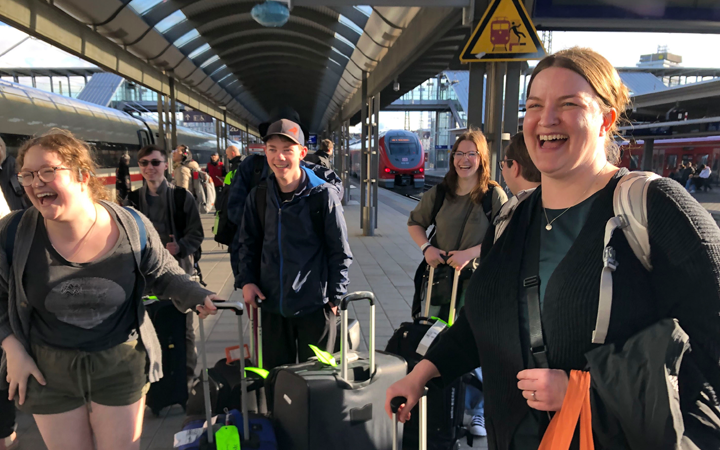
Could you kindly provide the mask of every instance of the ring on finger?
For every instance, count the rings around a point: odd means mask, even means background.
[[[536,391],[532,391],[531,395],[533,400],[533,401],[537,401],[536,396]]]

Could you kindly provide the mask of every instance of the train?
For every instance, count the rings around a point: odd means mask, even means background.
[[[656,139],[654,143],[651,170],[659,175],[667,177],[678,170],[680,164],[685,163],[702,164],[709,165],[713,173],[714,180],[720,168],[720,136],[708,136],[706,137],[667,139]],[[633,170],[641,170],[643,163],[644,141],[629,142],[621,143],[622,156],[620,166]]]
[[[422,146],[416,134],[405,130],[389,130],[379,136],[379,186],[389,189],[405,186],[422,189],[425,183],[425,175],[424,170],[425,158]],[[357,142],[350,145],[351,165],[351,174],[357,178],[361,172],[361,143]]]
[[[142,146],[159,143],[159,127],[156,121],[146,118],[134,116],[122,111],[43,91],[4,80],[0,80],[0,135],[6,144],[9,155],[16,156],[17,151],[28,138],[41,134],[52,128],[61,128],[70,131],[76,136],[91,144],[100,170],[97,176],[102,177],[107,188],[113,192],[115,188],[115,170],[118,166],[121,156],[126,153],[131,156],[131,178],[134,189],[141,186],[142,180],[137,164],[136,153]],[[215,135],[177,126],[177,143],[189,146],[195,160],[203,167],[210,161],[210,155],[218,149]],[[228,143],[243,149],[242,143],[234,141]]]

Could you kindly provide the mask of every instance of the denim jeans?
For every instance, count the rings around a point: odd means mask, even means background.
[[[466,396],[465,400],[466,406],[466,413],[470,415],[484,415],[484,394],[482,391],[471,385],[466,385]],[[483,380],[481,368],[476,368],[474,372],[478,379],[481,381]]]

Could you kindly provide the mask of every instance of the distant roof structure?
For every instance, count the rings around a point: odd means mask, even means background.
[[[619,72],[620,77],[629,90],[631,95],[640,95],[668,89],[661,79],[650,73],[636,72]]]
[[[21,67],[0,67],[0,77],[47,77],[51,76],[66,77],[72,76],[85,77],[89,77],[95,74],[104,72],[102,68],[94,67],[56,68]]]
[[[448,70],[443,72],[448,79],[464,111],[468,111],[469,87],[469,71]]]
[[[93,76],[80,93],[77,99],[107,107],[115,94],[124,81],[123,78],[112,73],[100,73]]]

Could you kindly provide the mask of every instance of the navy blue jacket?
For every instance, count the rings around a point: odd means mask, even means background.
[[[305,187],[299,190],[289,202],[281,203],[277,191],[275,177],[271,174],[267,179],[265,226],[264,231],[257,212],[255,192],[257,188],[252,189],[246,199],[242,222],[239,232],[239,269],[235,285],[240,288],[250,283],[258,285],[266,298],[263,308],[286,317],[306,315],[322,307],[329,301],[337,305],[347,291],[349,267],[352,261],[352,255],[348,240],[347,229],[340,200],[336,186],[318,177],[311,168],[303,166]],[[322,195],[327,209],[322,212],[324,220],[324,236],[317,236],[313,227],[308,196]]]
[[[254,176],[255,158],[262,158],[264,161],[261,173],[260,180],[265,180],[270,172],[265,155],[253,154],[244,159],[238,168],[231,182],[227,208],[228,212],[228,219],[239,227],[235,238],[230,248],[232,269],[235,276],[239,274],[239,262],[238,258],[240,233],[240,226],[242,222],[246,199],[249,193],[254,186],[253,182]],[[340,199],[344,193],[341,180],[334,171],[325,168],[319,165],[302,161],[300,166],[311,168],[318,177],[330,183],[329,186],[335,189]]]

